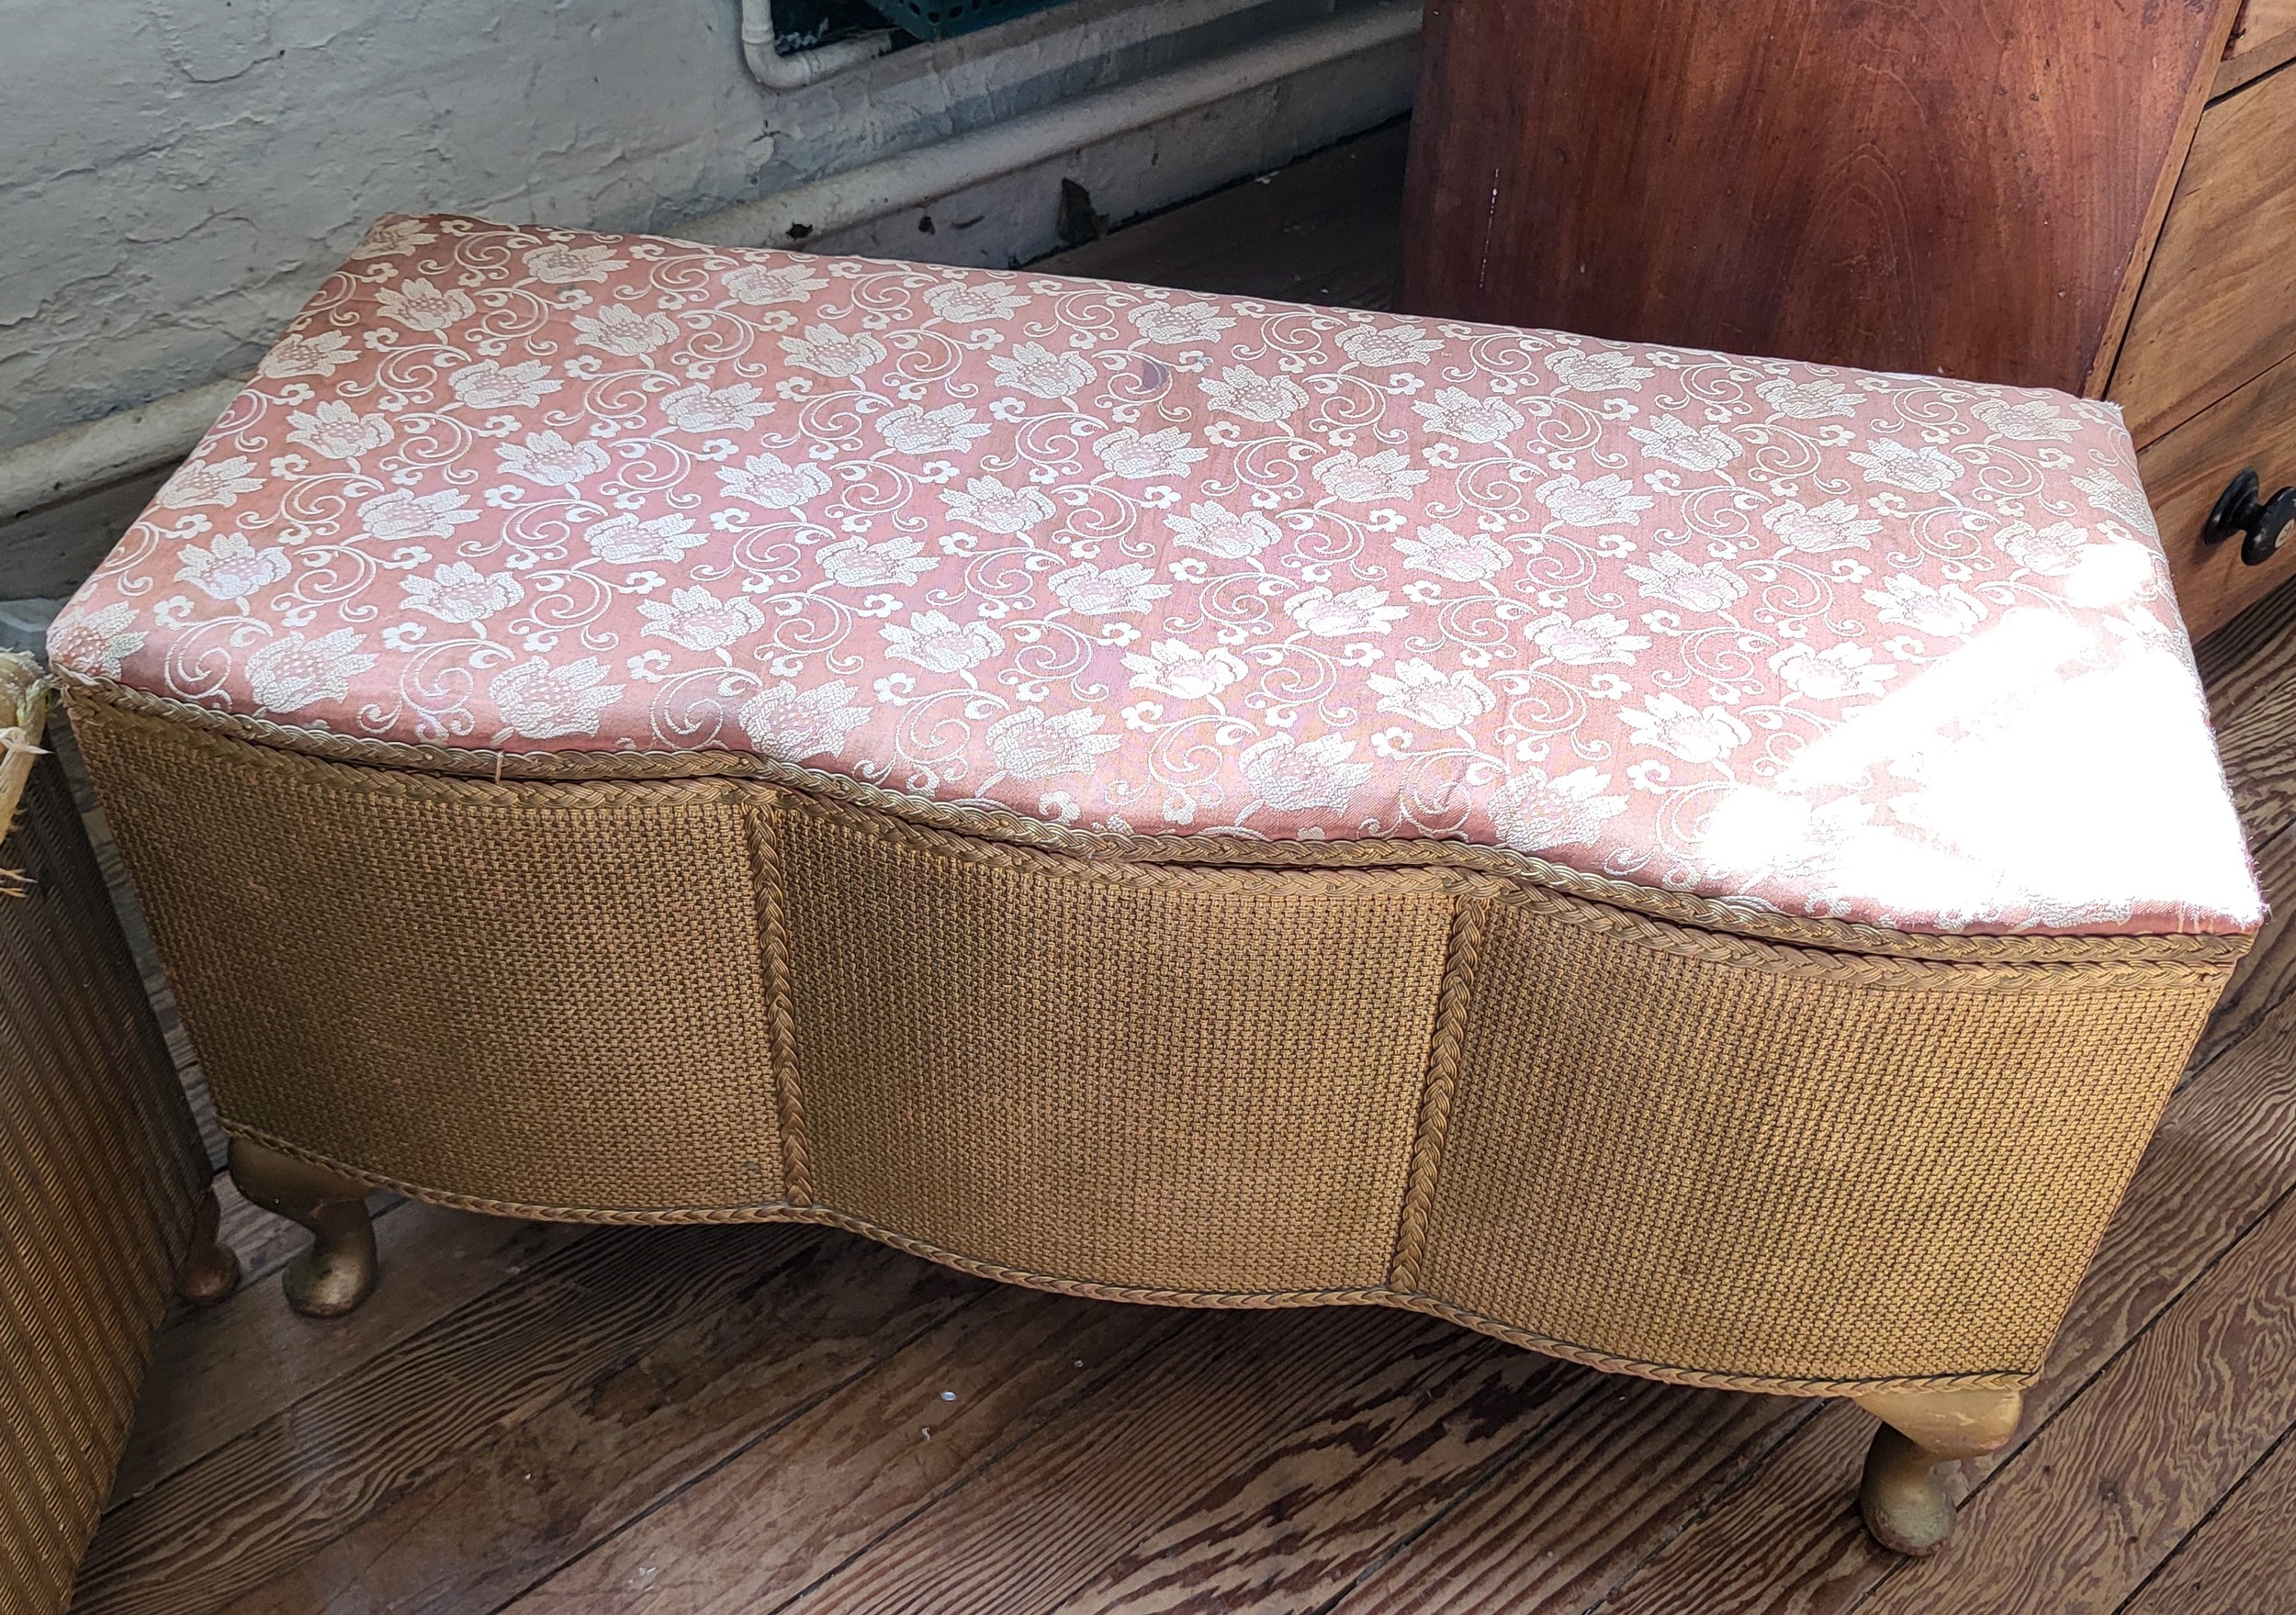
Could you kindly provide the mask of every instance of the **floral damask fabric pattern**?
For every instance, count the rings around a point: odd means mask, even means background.
[[[56,623],[50,648],[64,667],[212,708],[343,735],[502,750],[737,748],[937,802],[990,805],[1076,828],[1286,838],[1445,837],[1509,847],[1587,871],[1780,910],[1926,931],[2232,931],[2255,925],[2259,907],[2131,448],[2111,407],[2054,394],[1054,277],[726,249],[433,217],[381,220]]]

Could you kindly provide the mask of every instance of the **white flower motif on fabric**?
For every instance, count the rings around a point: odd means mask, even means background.
[[[952,323],[972,325],[1008,320],[1027,305],[1027,299],[1006,284],[995,281],[963,281],[937,286],[925,293],[925,301],[936,316]]]
[[[1224,315],[1217,305],[1201,302],[1183,304],[1150,302],[1128,311],[1127,320],[1144,340],[1162,344],[1174,345],[1211,341],[1235,325],[1235,319]]]
[[[1491,798],[1491,816],[1500,844],[1528,854],[1558,847],[1588,844],[1597,840],[1604,824],[1627,811],[1627,802],[1606,794],[1611,776],[1592,768],[1583,768],[1552,779],[1536,768],[1524,768]]]
[[[583,531],[583,540],[596,558],[613,565],[635,565],[651,562],[674,563],[710,542],[708,533],[695,532],[692,520],[680,515],[642,520],[633,515],[622,515],[591,524]]]
[[[188,581],[215,600],[241,600],[271,585],[285,581],[294,569],[287,549],[275,545],[256,550],[242,533],[224,533],[207,547],[186,545],[179,552],[175,579]]]
[[[667,394],[659,405],[665,417],[677,430],[697,433],[748,432],[774,407],[754,384],[741,383],[715,389],[702,383]]]
[[[1026,342],[1017,345],[1008,354],[992,355],[989,361],[997,384],[1004,387],[1021,390],[1045,399],[1064,399],[1091,384],[1095,371],[1086,360],[1074,352],[1055,353],[1039,343]]]
[[[413,279],[395,287],[385,287],[375,294],[380,315],[411,330],[427,334],[441,334],[476,315],[478,308],[467,293],[456,288],[440,288],[426,279]]]
[[[1649,649],[1653,642],[1649,637],[1633,634],[1627,622],[1609,612],[1600,612],[1580,620],[1559,617],[1546,622],[1532,634],[1532,642],[1539,651],[1568,666],[1633,665],[1638,652]]]
[[[1657,501],[1651,497],[1637,494],[1626,479],[1612,472],[1585,481],[1570,474],[1549,479],[1537,486],[1536,496],[1556,521],[1571,525],[1588,527],[1629,524]]]
[[[483,520],[484,511],[467,508],[465,495],[451,489],[419,496],[408,489],[397,489],[359,504],[356,512],[364,535],[389,544],[424,538],[450,539],[456,527]]]
[[[347,340],[338,332],[325,332],[314,336],[290,335],[280,340],[258,365],[258,376],[269,379],[285,379],[304,376],[331,376],[335,370],[356,360],[358,355],[348,348]]]
[[[545,396],[559,391],[565,382],[549,375],[547,367],[539,361],[524,361],[507,367],[491,358],[450,371],[448,381],[459,403],[474,409],[525,409],[539,404]]]
[[[328,458],[353,460],[390,444],[396,432],[388,417],[382,413],[362,414],[349,405],[334,400],[324,400],[309,411],[289,411],[287,440]]]
[[[1789,549],[1814,555],[1839,550],[1870,548],[1873,537],[1883,530],[1882,522],[1862,518],[1858,507],[1840,499],[1829,499],[1813,508],[1791,499],[1764,512],[1761,524]]]
[[[785,679],[764,690],[746,702],[738,713],[738,723],[760,754],[797,764],[825,755],[835,757],[842,752],[852,731],[869,720],[870,708],[853,705],[857,692],[847,683],[832,682],[804,690]]]
[[[505,725],[504,739],[511,735],[537,740],[598,733],[602,713],[621,698],[625,685],[605,683],[608,669],[597,658],[587,656],[577,661],[556,666],[539,656],[511,667],[493,678],[488,692]]]
[[[799,510],[809,501],[831,491],[830,478],[819,466],[810,463],[789,464],[771,453],[747,456],[739,468],[719,467],[716,474],[724,496],[773,510]]]
[[[377,656],[360,650],[365,636],[341,627],[311,640],[299,632],[289,632],[271,640],[247,657],[245,665],[251,695],[258,708],[271,712],[290,713],[324,701],[340,701],[349,693],[352,679],[375,666]]]
[[[168,510],[187,510],[205,506],[235,507],[241,495],[258,492],[265,486],[263,478],[252,476],[253,462],[242,454],[218,461],[193,460],[179,467],[156,494],[156,503]]]
[[[1455,581],[1469,583],[1486,581],[1504,570],[1512,557],[1506,547],[1483,533],[1461,534],[1439,524],[1421,525],[1412,536],[1397,539],[1396,547],[1412,567],[1432,572]]]
[[[1671,549],[1654,554],[1647,566],[1626,566],[1623,571],[1638,584],[1643,596],[1694,612],[1716,612],[1725,611],[1745,597],[1749,586],[1737,571],[1722,562],[1694,563]]]
[[[1218,379],[1205,381],[1201,387],[1212,409],[1264,423],[1281,423],[1309,405],[1308,394],[1296,383],[1283,376],[1264,376],[1243,365],[1226,367]]]
[[[577,343],[621,357],[644,358],[677,340],[681,333],[676,321],[659,310],[642,314],[625,305],[613,304],[602,307],[594,316],[576,316],[572,322],[577,333]]]
[[[1478,398],[1455,387],[1439,390],[1431,401],[1416,402],[1412,407],[1432,432],[1476,444],[1500,443],[1525,427],[1525,419],[1515,409],[1496,398]]]
[[[1389,593],[1366,586],[1337,593],[1327,586],[1319,586],[1296,593],[1284,602],[1284,611],[1302,631],[1320,637],[1343,638],[1364,634],[1386,634],[1410,613],[1407,606],[1390,604]]]
[[[985,733],[985,741],[1001,771],[1019,780],[1031,780],[1089,771],[1099,758],[1121,746],[1120,735],[1099,734],[1103,720],[1099,712],[1080,709],[1052,717],[1030,708],[1014,713],[991,725]]]
[[[641,600],[637,604],[646,622],[643,634],[667,639],[692,650],[721,652],[765,627],[764,616],[751,601],[737,595],[722,601],[705,587],[696,586],[672,591],[669,600]]]
[[[1249,670],[1240,658],[1223,647],[1200,648],[1177,638],[1157,642],[1145,653],[1126,653],[1121,659],[1131,673],[1129,685],[1188,701],[1210,699],[1249,677]]]
[[[1277,733],[1246,749],[1238,760],[1241,771],[1262,804],[1279,811],[1291,812],[1317,808],[1343,812],[1352,795],[1371,779],[1372,765],[1351,762],[1356,743],[1341,735],[1328,735],[1306,743],[1295,743],[1289,735]]]
[[[962,491],[944,491],[940,496],[951,519],[992,533],[1009,535],[1023,533],[1043,522],[1052,520],[1056,513],[1051,500],[1034,488],[1010,488],[993,477],[971,479]]]
[[[1233,514],[1217,503],[1208,502],[1192,505],[1186,515],[1168,516],[1165,522],[1179,544],[1224,559],[1242,559],[1255,556],[1282,539],[1281,530],[1266,516],[1254,510]]]
[[[1865,453],[1851,453],[1847,459],[1863,469],[1869,480],[1922,494],[1944,492],[1962,477],[1964,468],[1954,457],[1933,446],[1910,446],[1887,438],[1869,441]]]
[[[929,411],[912,405],[888,412],[877,421],[877,431],[888,447],[897,452],[910,454],[962,454],[975,442],[991,434],[992,427],[975,422],[976,410],[966,405],[951,405]]]
[[[933,611],[913,614],[907,625],[886,623],[880,630],[890,657],[914,662],[935,673],[962,673],[1002,653],[1006,645],[1001,635],[985,622],[960,624],[943,611]]]
[[[522,445],[500,444],[495,448],[501,470],[542,486],[575,488],[586,478],[607,471],[611,465],[603,447],[587,439],[574,443],[554,430],[529,434]]]
[[[1751,729],[1733,713],[1716,704],[1698,709],[1672,694],[1659,692],[1648,696],[1641,707],[1627,707],[1624,713],[1635,744],[1658,747],[1687,762],[1704,764],[1722,762],[1751,739]]]
[[[1488,686],[1469,672],[1446,673],[1424,659],[1397,662],[1393,675],[1370,675],[1367,683],[1379,697],[1377,709],[1435,729],[1458,729],[1494,709],[1497,698]]]
[[[829,283],[805,263],[779,264],[748,264],[726,271],[719,283],[735,303],[746,307],[764,307],[808,300],[812,294],[827,288]]]
[[[1143,565],[1133,563],[1105,570],[1086,562],[1052,574],[1046,585],[1064,608],[1086,615],[1141,614],[1172,593],[1172,586],[1155,581],[1155,574]]]
[[[1547,354],[1543,363],[1562,387],[1574,391],[1590,392],[1638,390],[1642,383],[1657,374],[1652,367],[1637,364],[1630,354],[1621,352],[1563,348]]]
[[[882,342],[868,333],[847,333],[825,323],[807,326],[800,338],[781,338],[780,347],[788,363],[834,379],[852,379],[884,363],[889,354]]]
[[[625,261],[614,257],[611,249],[602,245],[580,246],[565,243],[554,243],[524,253],[522,260],[530,276],[549,285],[595,284],[608,281],[613,272],[627,267]]]
[[[1388,449],[1365,459],[1352,451],[1343,451],[1314,464],[1311,473],[1333,499],[1352,503],[1365,503],[1402,499],[1427,479],[1427,473],[1412,467],[1401,452]]]
[[[1094,454],[1110,471],[1121,477],[1136,479],[1186,475],[1188,467],[1207,458],[1206,450],[1189,446],[1185,433],[1170,427],[1144,436],[1134,429],[1124,426],[1104,435],[1093,443]]]
[[[940,564],[939,557],[923,555],[923,544],[918,540],[902,535],[872,544],[861,538],[849,539],[821,549],[814,556],[825,578],[833,584],[851,588],[910,588]]]
[[[507,572],[485,574],[467,562],[454,562],[439,567],[431,577],[409,576],[401,581],[405,606],[450,623],[478,623],[517,604],[523,597],[523,590],[515,577]]]

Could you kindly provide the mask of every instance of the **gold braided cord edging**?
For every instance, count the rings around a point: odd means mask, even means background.
[[[743,815],[755,870],[760,946],[769,993],[768,1011],[779,1107],[779,1128],[783,1152],[784,1194],[792,1203],[805,1204],[813,1199],[811,1173],[805,1150],[805,1123],[795,1054],[795,1031],[791,1006],[789,941],[782,898],[786,884],[782,869],[776,813],[751,810]]]
[[[1802,1396],[1842,1396],[1879,1392],[1965,1389],[2024,1389],[2036,1382],[2035,1374],[2008,1371],[1908,1378],[1784,1378],[1726,1374],[1617,1356],[1519,1329],[1485,1315],[1428,1295],[1385,1285],[1353,1289],[1210,1292],[1123,1286],[1074,1279],[974,1259],[823,1206],[786,1204],[635,1210],[545,1206],[467,1195],[377,1174],[298,1146],[292,1141],[220,1116],[227,1132],[378,1188],[451,1209],[531,1220],[624,1227],[787,1223],[833,1227],[974,1277],[1088,1299],[1219,1310],[1271,1310],[1301,1307],[1379,1305],[1425,1314],[1527,1350],[1606,1373],[1622,1373],[1688,1386]]]
[[[1410,866],[1243,866],[1097,858],[930,824],[839,795],[736,777],[503,781],[337,761],[140,714],[129,722],[160,725],[177,745],[337,787],[412,801],[565,810],[708,803],[745,808],[752,821],[788,812],[827,820],[875,839],[970,863],[1149,891],[1311,898],[1384,892],[1442,894],[1521,905],[1548,917],[1611,933],[1658,952],[1729,967],[1872,988],[2019,993],[2113,985],[2222,982],[2251,937],[2087,936],[2036,939],[2053,944],[2036,958],[2001,957],[1991,948],[1966,960],[1851,950],[1849,925],[1829,948],[1791,944],[1674,922],[1614,901],[1618,892],[1668,896],[1612,880],[1600,900],[1559,889],[1519,870],[1494,874],[1442,863]],[[786,981],[788,941],[778,902],[766,897],[760,918],[768,967]],[[751,831],[753,858],[779,858],[777,832],[763,825]],[[793,1055],[783,1068],[783,1104],[798,1105]],[[2237,944],[2204,950],[2178,944]],[[1279,845],[1310,851],[1320,844],[1299,843]]]
[[[2253,935],[1955,935],[1907,933],[1827,918],[1795,916],[1581,872],[1507,849],[1446,840],[1255,841],[1241,836],[1126,835],[1081,831],[1033,820],[989,804],[937,802],[836,775],[733,750],[503,752],[349,736],[235,714],[74,673],[67,675],[67,699],[166,723],[178,730],[235,740],[297,757],[395,771],[399,778],[467,786],[482,781],[552,785],[573,792],[564,802],[628,800],[647,784],[762,781],[821,802],[868,809],[919,828],[946,830],[991,844],[1050,851],[1095,864],[1348,870],[1441,869],[1489,876],[1694,928],[1851,953],[1954,963],[2172,963],[2230,969],[2253,943]],[[470,800],[467,792],[441,790],[438,794]]]
[[[1461,1066],[1466,1026],[1474,994],[1487,903],[1471,897],[1454,900],[1452,925],[1438,999],[1412,1151],[1389,1283],[1396,1290],[1415,1291],[1456,1085]]]
[[[847,802],[790,792],[786,811],[825,819],[880,840],[972,863],[1151,890],[1311,897],[1385,892],[1430,892],[1522,906],[1545,917],[1607,932],[1651,950],[1728,967],[1866,987],[1985,992],[2047,991],[2077,985],[2084,989],[2123,983],[2158,985],[2223,981],[2234,961],[2122,957],[2118,949],[2099,948],[2086,957],[2013,961],[1958,962],[1783,945],[1750,936],[1683,926],[1530,882],[1443,868],[1345,869],[1232,868],[1145,862],[1097,862],[919,824]],[[2084,937],[2089,943],[2117,943],[2133,938]]]

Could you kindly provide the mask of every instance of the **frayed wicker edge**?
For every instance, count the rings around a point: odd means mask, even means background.
[[[2037,1382],[2038,1373],[2005,1370],[1918,1377],[1855,1379],[1790,1378],[1729,1374],[1622,1357],[1535,1333],[1424,1294],[1378,1286],[1345,1290],[1220,1292],[1155,1289],[1070,1279],[978,1260],[905,1235],[828,1207],[788,1203],[657,1210],[548,1206],[462,1194],[383,1175],[220,1116],[224,1131],[380,1189],[444,1207],[528,1220],[633,1227],[746,1224],[808,1224],[839,1228],[972,1276],[1089,1299],[1216,1310],[1263,1310],[1317,1306],[1379,1305],[1429,1315],[1521,1348],[1591,1368],[1696,1387],[1802,1396],[1844,1396],[1887,1391],[2023,1389]]]
[[[820,803],[862,808],[916,827],[1018,848],[1036,848],[1109,867],[1244,866],[1253,869],[1350,870],[1446,869],[1499,878],[1511,894],[1525,886],[1691,928],[1852,954],[1955,963],[2168,963],[2230,970],[2254,943],[2254,934],[1940,936],[1908,933],[1831,919],[1796,917],[1576,871],[1512,850],[1435,839],[1251,840],[1234,836],[1126,836],[1073,830],[989,807],[937,802],[751,754],[711,748],[675,752],[508,753],[344,736],[217,711],[63,669],[67,705],[86,702],[298,757],[393,771],[411,787],[427,776],[467,800],[469,787],[485,781],[569,786],[580,802],[582,785],[615,782],[621,801],[646,792],[647,783],[761,780]]]

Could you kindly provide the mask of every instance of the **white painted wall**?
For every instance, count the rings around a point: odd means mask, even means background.
[[[1279,0],[1154,39],[1149,7],[1188,9],[1193,0],[1086,0],[957,40],[901,51],[851,75],[780,98],[754,84],[741,67],[735,0],[0,0],[0,449],[247,367],[375,214],[450,208],[512,219],[674,232],[680,220],[1315,18],[1358,0]],[[1092,163],[1097,200],[1119,218],[1266,165],[1350,130],[1293,100],[1255,113],[1248,140],[1212,120]],[[984,224],[966,235],[868,241],[874,250],[988,262],[1046,249],[1058,174],[1044,174],[1041,210],[1024,191],[982,199]],[[1393,63],[1353,75],[1364,128],[1402,106],[1408,76]],[[1101,29],[1108,48],[1080,64],[1041,42],[1080,23]]]

